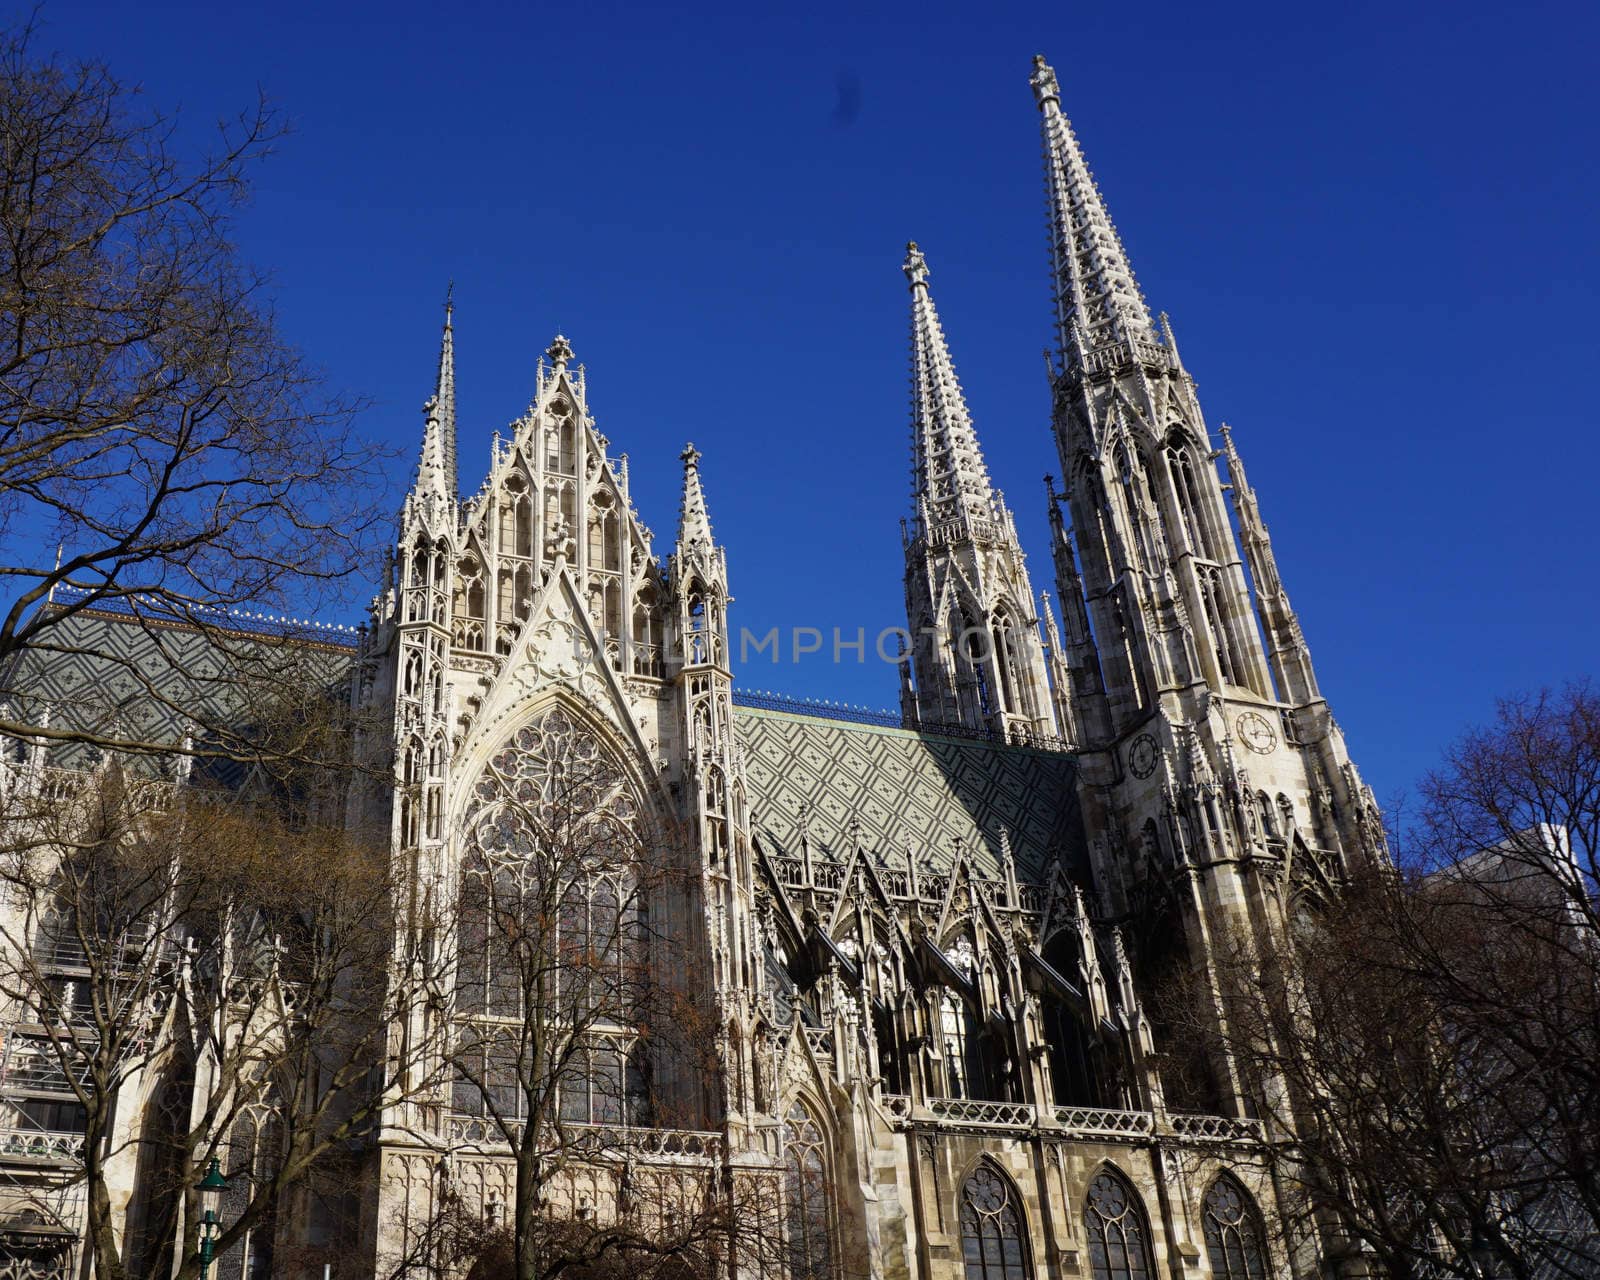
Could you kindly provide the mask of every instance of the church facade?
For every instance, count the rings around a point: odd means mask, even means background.
[[[395,855],[422,884],[456,885],[492,772],[511,768],[534,780],[561,751],[603,759],[634,814],[681,833],[690,886],[671,927],[711,1021],[712,1065],[668,1122],[600,1104],[560,1123],[597,1133],[635,1169],[768,1178],[781,1201],[782,1272],[808,1278],[1234,1280],[1317,1275],[1330,1265],[1328,1239],[1288,1229],[1248,1085],[1226,1060],[1197,1060],[1165,1030],[1154,992],[1176,964],[1206,974],[1232,939],[1284,930],[1297,896],[1328,891],[1355,860],[1383,856],[1379,816],[1329,712],[1231,433],[1209,430],[1166,316],[1153,321],[1043,59],[1030,76],[1045,143],[1055,321],[1050,387],[1057,472],[1045,495],[1056,600],[1030,582],[1013,513],[992,485],[918,247],[904,261],[911,310],[913,494],[904,543],[907,634],[899,716],[873,719],[741,692],[729,649],[733,591],[693,445],[682,452],[682,503],[671,552],[661,555],[630,499],[628,462],[596,428],[585,371],[559,335],[540,361],[533,399],[466,500],[458,487],[453,330],[448,310],[416,481],[401,513],[392,572],[359,639],[333,641],[356,701],[386,723],[396,786],[383,803]],[[352,1255],[365,1275],[438,1274],[423,1237],[446,1203],[499,1223],[515,1200],[516,1170],[481,1079],[398,1100],[373,1133],[351,1201]],[[272,1230],[217,1260],[222,1277],[267,1275],[309,1225],[284,1212]],[[622,1164],[594,1161],[562,1182],[568,1211],[608,1212]],[[0,1167],[39,1184],[71,1164],[70,1141],[38,1158],[0,1144]],[[7,1136],[32,1124],[11,1076]],[[41,670],[40,697],[81,698]]]

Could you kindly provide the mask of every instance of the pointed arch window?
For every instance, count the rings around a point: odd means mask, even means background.
[[[784,1181],[785,1201],[785,1230],[789,1265],[788,1274],[796,1280],[828,1280],[832,1275],[831,1209],[824,1136],[815,1118],[798,1102],[789,1111],[783,1130],[785,1157]]]
[[[610,511],[605,515],[603,523],[603,568],[609,572],[621,572],[622,552],[619,519],[615,511]]]
[[[996,613],[994,621],[995,648],[1003,698],[1003,709],[1015,714],[1032,715],[1034,709],[1026,703],[1022,693],[1025,688],[1015,628],[1009,614],[1002,609]]]
[[[1204,1200],[1203,1210],[1204,1232],[1209,1262],[1215,1280],[1263,1280],[1267,1272],[1264,1236],[1259,1215],[1247,1192],[1231,1174],[1222,1173],[1213,1183]]]
[[[282,1129],[270,1110],[251,1107],[243,1111],[234,1124],[222,1156],[227,1169],[227,1184],[222,1211],[230,1222],[246,1209],[253,1189],[273,1178],[279,1164]],[[216,1274],[220,1280],[264,1280],[272,1274],[276,1211],[270,1211],[226,1252],[217,1257]]]
[[[1217,556],[1209,537],[1210,531],[1203,517],[1203,509],[1192,456],[1188,448],[1175,441],[1168,446],[1167,457],[1180,517],[1193,552],[1200,557],[1215,560]]]
[[[708,632],[708,613],[706,599],[697,583],[691,588],[686,607],[686,661],[692,665],[698,665],[709,661]]]
[[[1009,1181],[988,1164],[980,1164],[963,1186],[960,1201],[960,1217],[966,1280],[1027,1280],[1030,1272],[1023,1234],[1023,1221],[1017,1196]]]
[[[633,620],[633,666],[635,674],[657,677],[662,676],[661,639],[661,620],[657,609],[654,586],[647,581],[637,592]]]
[[[1109,1170],[1096,1175],[1090,1184],[1084,1216],[1085,1230],[1089,1245],[1092,1280],[1148,1280],[1154,1273],[1149,1254],[1148,1231],[1137,1195],[1123,1178]]]
[[[500,513],[500,550],[502,555],[528,557],[532,555],[533,527],[532,499],[525,481],[521,475],[513,474],[505,482],[503,500]]]
[[[1269,839],[1277,839],[1281,834],[1278,829],[1274,807],[1265,791],[1256,793],[1256,803],[1264,836]]]

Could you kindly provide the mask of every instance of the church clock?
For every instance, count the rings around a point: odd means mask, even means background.
[[[1150,733],[1143,733],[1134,740],[1128,751],[1128,763],[1130,770],[1136,778],[1143,779],[1148,778],[1154,771],[1159,759],[1159,751],[1155,738]]]
[[[1240,715],[1236,722],[1236,728],[1246,747],[1258,754],[1269,754],[1276,745],[1276,735],[1270,722],[1258,712],[1250,711]]]

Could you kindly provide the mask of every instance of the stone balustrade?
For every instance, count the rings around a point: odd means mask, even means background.
[[[1191,1141],[1197,1141],[1242,1144],[1257,1144],[1265,1141],[1265,1129],[1260,1121],[1204,1114],[1173,1113],[1168,1116],[1169,1127],[1175,1136]]]
[[[1031,1104],[948,1098],[929,1098],[919,1114],[908,1095],[883,1094],[880,1102],[896,1128],[918,1123],[942,1128],[1035,1131],[1083,1140],[1148,1143],[1159,1140],[1175,1140],[1182,1143],[1222,1143],[1253,1146],[1265,1142],[1264,1126],[1258,1121],[1205,1114],[1172,1113],[1161,1119],[1151,1112],[1080,1106],[1056,1106],[1043,1113]]]
[[[702,1162],[721,1159],[724,1138],[717,1132],[644,1127],[630,1127],[568,1123],[560,1126],[561,1146],[598,1155],[623,1154],[648,1160]],[[487,1118],[453,1114],[445,1119],[445,1136],[451,1146],[475,1147],[494,1154],[509,1149],[502,1126]],[[507,1127],[515,1141],[521,1141],[523,1134],[523,1124],[511,1123]],[[552,1132],[552,1144],[558,1140]]]
[[[1067,1130],[1074,1137],[1125,1139],[1147,1139],[1153,1136],[1156,1130],[1154,1113],[1079,1106],[1059,1106],[1053,1109],[1053,1118],[1056,1124]]]
[[[21,1160],[61,1163],[81,1163],[83,1156],[83,1135],[75,1133],[16,1128],[0,1128],[0,1161]]]

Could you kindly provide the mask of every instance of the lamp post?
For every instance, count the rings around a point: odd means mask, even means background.
[[[200,1223],[200,1239],[199,1248],[201,1263],[200,1280],[207,1280],[210,1265],[214,1256],[214,1242],[220,1231],[218,1212],[222,1195],[229,1187],[221,1172],[218,1157],[212,1156],[206,1173],[197,1186],[203,1207]]]

